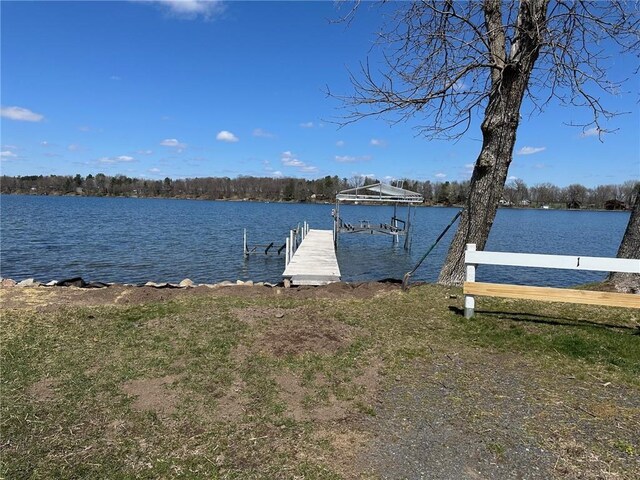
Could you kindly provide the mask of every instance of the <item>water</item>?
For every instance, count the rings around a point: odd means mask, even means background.
[[[252,256],[248,261],[242,256],[242,229],[248,228],[249,243],[283,243],[289,229],[306,219],[313,228],[332,229],[331,205],[229,202],[160,199],[21,196],[5,196],[0,197],[0,275],[18,280],[31,277],[43,282],[79,276],[89,281],[136,283],[149,281],[174,282],[189,278],[198,283],[210,283],[224,280],[251,279],[255,281],[280,281],[284,265],[283,257]],[[592,256],[615,256],[629,217],[628,212],[606,212],[504,209],[498,212],[486,250]],[[413,240],[411,252],[407,252],[388,237],[365,235],[341,235],[338,259],[344,281],[360,281],[400,278],[411,269],[457,212],[454,208],[418,208],[413,210]],[[605,274],[595,272],[482,266],[477,271],[477,280],[551,286],[567,286],[601,280]],[[341,216],[351,223],[364,219],[379,223],[389,221],[393,209],[389,206],[364,206],[342,205]],[[414,280],[435,281],[454,232],[453,227],[414,276]]]

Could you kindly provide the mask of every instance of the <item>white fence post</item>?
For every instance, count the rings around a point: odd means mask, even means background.
[[[473,295],[464,295],[464,314],[467,319],[474,317],[475,299]],[[475,275],[476,265],[466,263],[466,253],[465,256],[465,282],[475,282]],[[476,251],[476,244],[467,244],[465,251]]]

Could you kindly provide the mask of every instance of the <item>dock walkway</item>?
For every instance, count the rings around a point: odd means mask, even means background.
[[[283,277],[290,280],[293,285],[322,285],[340,281],[340,272],[334,247],[332,230],[318,230],[310,229],[286,266]]]

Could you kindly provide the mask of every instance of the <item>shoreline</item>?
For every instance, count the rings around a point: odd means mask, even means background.
[[[258,199],[240,198],[226,198],[218,199],[199,197],[167,196],[140,196],[118,195],[91,195],[70,193],[66,194],[15,193],[0,193],[0,197],[5,196],[36,197],[70,197],[93,198],[110,198],[144,200],[179,200],[240,203],[262,203],[293,204],[298,205],[302,204],[315,205],[335,205],[335,202],[323,201],[307,201],[285,200]],[[541,207],[513,206],[498,206],[498,210],[533,210],[556,211],[585,212],[623,212],[630,213],[631,209],[613,209],[583,208],[575,209],[563,207],[564,208],[551,208],[545,209]],[[421,204],[419,205],[414,205],[414,208],[446,208],[459,209],[464,208],[464,204]],[[380,206],[377,204],[361,203],[357,206]]]

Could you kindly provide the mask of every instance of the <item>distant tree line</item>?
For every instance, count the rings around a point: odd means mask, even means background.
[[[333,202],[337,192],[344,189],[374,183],[379,180],[358,176],[347,179],[331,176],[313,180],[294,178],[283,178],[240,176],[236,178],[218,177],[155,180],[134,178],[123,175],[110,176],[100,173],[84,177],[79,174],[72,176],[44,175],[34,176],[0,176],[0,194],[65,195],[183,198],[225,200],[315,202]],[[608,184],[590,188],[576,183],[562,188],[547,182],[530,186],[520,179],[507,182],[500,202],[502,206],[513,207],[587,208],[594,209],[630,209],[640,188],[640,182],[632,180],[619,184]],[[423,194],[426,205],[462,205],[469,194],[469,181],[451,181],[437,182],[402,179],[392,184]]]

